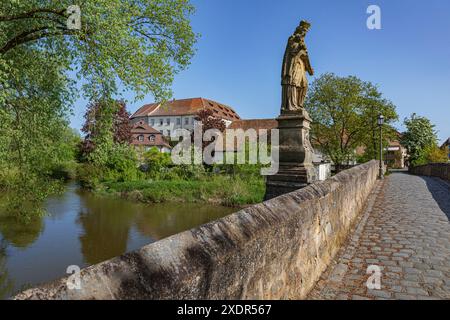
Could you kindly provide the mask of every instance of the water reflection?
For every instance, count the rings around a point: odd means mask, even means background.
[[[82,227],[83,232],[80,236],[81,250],[86,263],[91,264],[95,264],[126,252],[130,229],[135,215],[133,211],[134,205],[123,201],[110,199],[103,199],[100,201],[92,195],[79,193],[82,194],[82,207],[78,217],[77,221]]]
[[[44,229],[43,217],[33,217],[25,219],[18,219],[17,217],[6,215],[8,214],[4,213],[0,215],[0,233],[6,241],[12,245],[17,248],[27,248],[37,240]]]
[[[7,245],[5,240],[4,239],[0,239],[0,298],[6,296],[12,291],[14,286],[13,285],[12,280],[9,278],[8,271],[6,268],[6,249]]]
[[[70,184],[63,195],[50,198],[45,206],[49,214],[42,218],[34,218],[24,223],[0,213],[0,298],[8,297],[25,285],[31,285],[52,280],[64,276],[67,266],[76,265],[83,267],[104,261],[113,257],[138,248],[149,243],[219,218],[235,211],[234,209],[217,206],[194,204],[165,204],[145,205],[117,199],[101,197],[79,190],[75,184]]]

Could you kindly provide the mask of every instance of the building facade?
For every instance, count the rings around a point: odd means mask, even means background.
[[[450,162],[450,138],[448,138],[441,147],[441,149],[449,151],[448,152],[448,159]]]
[[[407,167],[407,159],[408,155],[407,150],[398,140],[393,140],[395,141],[390,141],[388,147],[387,146],[385,153],[385,163],[388,167],[389,168],[398,169],[402,169],[406,167]]]
[[[225,122],[226,126],[230,125],[233,121],[240,120],[239,115],[230,107],[215,101],[203,98],[194,98],[190,99],[173,100],[165,103],[156,103],[145,105],[135,112],[131,117],[132,123],[144,122],[151,127],[162,133],[163,136],[171,137],[176,129],[186,129],[193,132],[196,121],[195,119],[199,111],[206,109],[212,110],[215,117],[222,119]]]
[[[160,152],[169,153],[171,152],[171,147],[161,133],[157,130],[151,127],[145,122],[142,119],[138,122],[134,123],[133,127],[131,131],[132,137],[131,145],[135,147],[139,151],[144,152],[149,150],[152,148],[157,148]]]

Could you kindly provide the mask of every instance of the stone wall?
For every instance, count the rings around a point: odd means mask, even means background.
[[[377,180],[378,163],[373,161],[345,171],[323,182],[318,182],[300,190],[245,209],[216,221],[170,237],[144,247],[139,250],[81,270],[82,290],[68,290],[66,278],[17,294],[16,299],[303,299],[323,272],[346,238],[352,225],[364,206],[367,198]]]
[[[442,179],[450,181],[450,163],[435,163],[431,164],[420,166],[410,168],[410,172],[413,174],[425,176],[429,176],[438,177]]]

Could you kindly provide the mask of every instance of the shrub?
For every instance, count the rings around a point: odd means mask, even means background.
[[[143,156],[146,167],[146,171],[148,176],[152,178],[157,178],[164,173],[165,169],[171,165],[172,163],[171,159],[170,154],[161,152],[156,148],[151,148],[149,151],[145,152]]]
[[[424,148],[418,157],[412,163],[414,166],[425,165],[429,163],[444,163],[448,161],[448,154],[444,148],[444,150],[439,148],[436,144],[433,144],[428,146]]]

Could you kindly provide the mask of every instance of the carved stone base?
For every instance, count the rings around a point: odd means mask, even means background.
[[[269,200],[278,196],[298,190],[307,186],[316,180],[315,174],[315,170],[313,165],[309,166],[302,166],[287,168],[281,168],[285,166],[280,165],[280,171],[275,175],[271,176],[267,176],[266,183],[266,187],[265,200]]]
[[[265,200],[267,200],[302,188],[316,181],[316,176],[314,166],[312,161],[313,157],[313,150],[309,139],[309,135],[311,119],[305,110],[301,110],[300,112],[284,113],[277,119],[280,139],[279,144],[279,170],[277,174],[272,176],[267,176]]]

